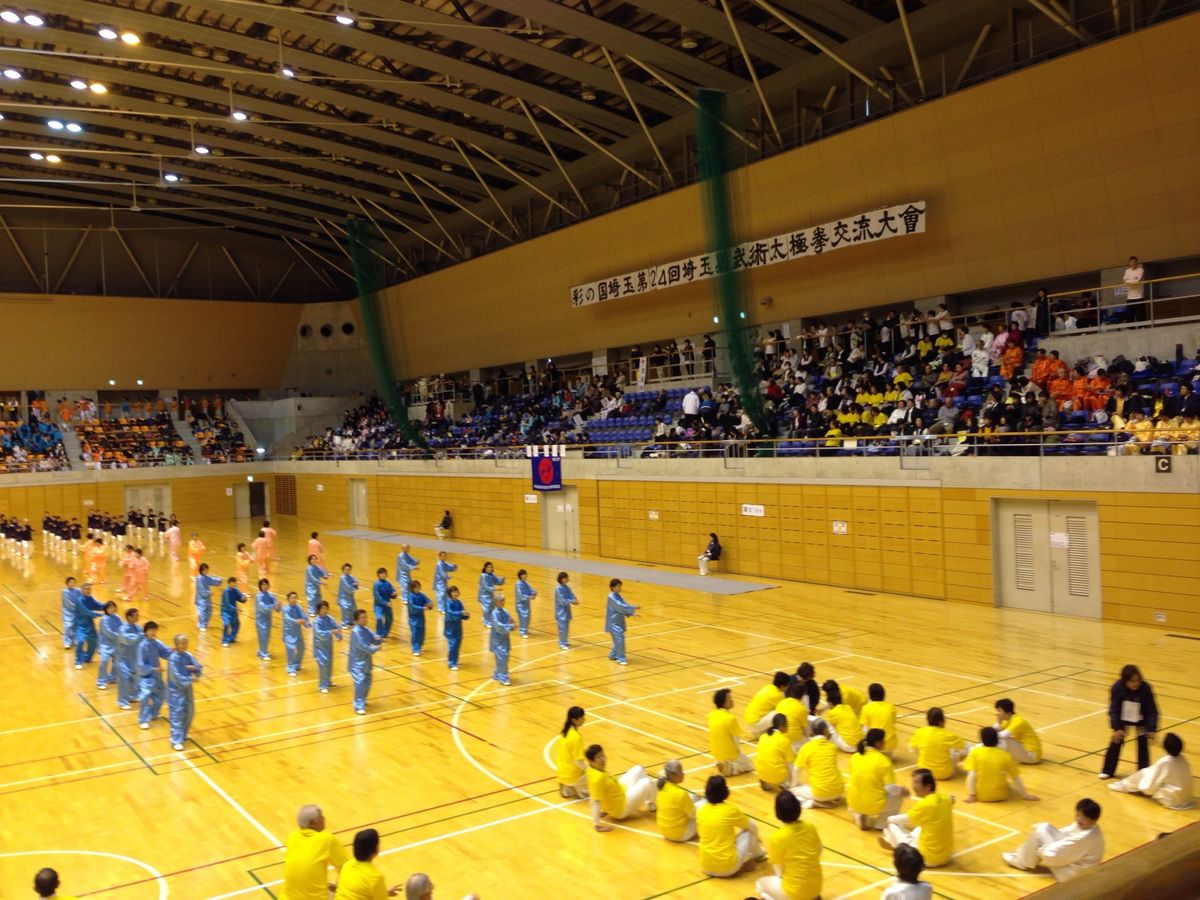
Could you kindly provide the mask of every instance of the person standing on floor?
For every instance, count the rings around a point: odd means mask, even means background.
[[[1105,779],[1114,777],[1120,758],[1121,750],[1129,728],[1135,729],[1137,744],[1137,770],[1150,767],[1149,746],[1154,740],[1158,727],[1159,712],[1151,686],[1144,680],[1137,665],[1128,664],[1122,668],[1119,679],[1111,687],[1108,715],[1111,732],[1100,778]]]
[[[144,553],[142,548],[138,547],[135,551],[134,566],[134,581],[133,594],[128,598],[131,602],[143,599],[148,599],[148,585],[150,565],[150,560]]]
[[[342,629],[335,619],[329,615],[329,602],[322,600],[317,604],[316,615],[312,622],[313,640],[313,654],[318,666],[318,678],[320,693],[328,693],[332,685],[332,679],[334,655],[333,640],[342,641]]]
[[[485,629],[490,627],[492,605],[495,589],[505,583],[505,578],[495,575],[493,563],[487,560],[483,566],[479,580],[478,597],[481,608],[481,623]]]
[[[612,636],[612,649],[608,658],[623,666],[627,664],[625,640],[627,618],[636,615],[638,607],[626,602],[621,593],[623,584],[620,579],[614,578],[610,581],[610,591],[607,600],[605,631]]]
[[[169,661],[171,650],[157,638],[158,626],[156,622],[148,621],[144,628],[144,639],[138,647],[139,705],[139,729],[148,730],[152,721],[160,716],[165,694],[165,687],[162,671],[163,665]]]
[[[269,520],[264,520],[262,528],[260,532],[266,539],[269,552],[269,558],[272,560],[278,560],[276,553],[277,530],[271,527]]]
[[[75,670],[81,670],[84,664],[91,662],[96,651],[98,640],[96,622],[104,613],[104,607],[92,595],[92,585],[89,581],[84,583],[78,596],[74,619],[75,625]]]
[[[197,613],[198,630],[202,633],[207,631],[207,627],[212,615],[212,589],[222,584],[222,578],[208,574],[209,567],[207,563],[199,563],[194,578],[195,589],[194,600]]]
[[[459,598],[459,588],[451,585],[448,590],[444,616],[443,632],[448,644],[448,666],[451,671],[457,671],[460,647],[462,642],[462,622],[470,618]]]
[[[199,536],[198,532],[192,532],[188,545],[189,572],[193,578],[201,571],[203,557],[206,550],[206,546]]]
[[[117,612],[118,606],[114,600],[105,602],[103,615],[97,620],[98,646],[99,661],[97,675],[97,690],[107,690],[109,685],[116,681],[115,664],[119,634],[123,624]]]
[[[457,570],[458,566],[449,562],[445,551],[439,551],[438,560],[435,566],[433,583],[438,613],[443,614],[445,610],[447,589],[450,575]]]
[[[228,646],[235,642],[240,631],[240,616],[238,606],[247,602],[247,598],[239,587],[239,579],[235,576],[227,578],[227,585],[222,593],[220,610],[222,625],[222,646]]]
[[[374,609],[376,618],[376,634],[382,640],[388,638],[393,622],[392,600],[398,595],[396,589],[387,579],[387,569],[382,567],[377,570],[377,579],[373,586]]]
[[[272,628],[273,614],[281,609],[276,597],[270,590],[270,581],[266,578],[260,578],[258,582],[258,591],[255,604],[255,620],[258,643],[257,657],[264,661],[270,661],[269,648],[269,642]]]
[[[327,900],[331,889],[329,869],[339,870],[348,859],[348,855],[338,839],[326,830],[326,822],[320,807],[315,804],[306,804],[299,809],[297,816],[297,828],[286,837],[282,893],[279,900]]]
[[[524,568],[517,571],[517,581],[514,588],[515,596],[515,605],[518,618],[519,631],[522,638],[528,638],[531,613],[531,601],[537,597],[537,592],[528,581],[527,572]]]
[[[343,628],[350,628],[353,624],[353,617],[356,607],[355,594],[359,588],[359,584],[352,574],[352,567],[351,563],[345,563],[341,568],[341,576],[339,582],[337,599],[341,614],[341,623]]]
[[[571,607],[579,605],[576,597],[568,583],[569,579],[568,572],[558,572],[555,596],[555,614],[560,650],[570,650],[569,637],[569,628],[572,617]]]
[[[330,577],[329,573],[324,567],[320,557],[315,554],[310,554],[307,558],[307,564],[305,574],[305,591],[309,615],[315,615],[318,604],[322,601],[322,582]]]
[[[254,558],[248,551],[244,543],[238,543],[234,559],[236,576],[239,584],[249,590],[248,569]]]
[[[297,677],[305,652],[305,646],[302,628],[310,628],[310,620],[304,609],[299,605],[297,592],[291,591],[286,596],[286,604],[282,609],[281,626],[286,655],[288,677]]]
[[[489,637],[489,647],[495,657],[495,666],[493,679],[505,686],[511,685],[508,671],[511,646],[510,635],[515,626],[511,616],[505,608],[505,599],[502,593],[495,593],[493,600],[493,607],[491,621],[492,628]]]
[[[174,637],[174,649],[170,654],[168,662],[168,701],[171,744],[175,751],[182,751],[194,718],[194,693],[193,682],[202,675],[202,666],[188,650],[188,639],[186,635],[179,634]]]
[[[698,557],[699,569],[699,574],[706,577],[709,573],[709,562],[720,560],[723,550],[716,533],[710,533],[710,539],[704,552]]]
[[[135,607],[125,611],[125,619],[116,635],[117,641],[116,661],[118,690],[118,708],[123,710],[130,709],[138,697],[138,651],[145,634],[139,624],[140,613]]]
[[[322,542],[319,539],[319,532],[312,531],[306,547],[306,557],[311,565],[314,556],[318,566],[324,570],[324,550]]]
[[[253,553],[260,578],[270,575],[271,548],[266,538],[264,530],[260,529],[257,536],[251,543]]]
[[[421,592],[421,584],[419,580],[413,579],[410,583],[405,599],[408,610],[412,655],[420,658],[425,640],[426,626],[425,612],[429,609],[433,609],[433,605],[428,596]]]
[[[395,576],[401,599],[406,601],[409,590],[413,570],[419,566],[419,561],[410,554],[410,545],[402,544],[396,560]]]
[[[372,682],[373,654],[379,650],[383,640],[371,632],[367,625],[367,612],[359,608],[354,615],[354,625],[351,630],[348,660],[348,669],[354,685],[353,705],[356,714],[365,715],[367,702]]]
[[[71,649],[74,645],[76,609],[82,593],[76,586],[76,578],[68,576],[65,580],[65,586],[62,591],[61,598],[62,641],[63,649]]]

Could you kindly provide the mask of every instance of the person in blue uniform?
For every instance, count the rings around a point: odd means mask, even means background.
[[[557,585],[555,595],[555,617],[557,626],[560,650],[569,650],[569,627],[573,615],[571,607],[578,605],[578,601],[569,584],[569,574],[564,571],[557,574]]]
[[[247,598],[238,587],[238,581],[236,577],[228,577],[227,585],[222,593],[220,610],[222,625],[222,646],[228,646],[235,642],[240,629],[240,617],[238,606],[247,602]]]
[[[470,618],[459,598],[459,587],[450,585],[447,592],[447,597],[444,615],[444,633],[448,646],[448,666],[451,671],[457,671],[458,667],[459,652],[462,641],[462,622]]]
[[[125,611],[125,619],[117,636],[117,654],[118,708],[123,710],[130,709],[138,697],[138,650],[144,638],[143,630],[139,624],[140,614],[138,609],[130,608]]]
[[[410,587],[413,570],[419,566],[419,561],[410,554],[410,545],[404,543],[401,547],[396,560],[395,576],[399,592],[402,600],[406,600]]]
[[[212,613],[212,589],[220,585],[223,581],[220,577],[207,574],[210,566],[206,563],[200,563],[195,580],[195,591],[194,600],[197,612],[199,632],[206,632]]]
[[[428,596],[421,592],[421,584],[419,580],[413,579],[406,597],[409,619],[412,653],[413,657],[420,657],[425,639],[425,611],[434,607]]]
[[[97,676],[97,689],[106,691],[109,685],[116,682],[115,665],[119,634],[123,623],[117,612],[118,605],[113,600],[104,603],[103,614],[97,622],[99,662]]]
[[[75,613],[79,598],[83,594],[76,586],[76,581],[74,577],[67,577],[61,597],[62,621],[62,640],[64,649],[70,649],[74,646],[75,624]]]
[[[293,591],[286,594],[286,604],[282,609],[281,625],[286,654],[288,677],[297,677],[305,652],[305,646],[302,628],[310,628],[309,618],[304,609],[299,605],[297,593]]]
[[[457,570],[458,566],[448,561],[446,551],[441,551],[438,555],[438,561],[435,567],[433,584],[438,613],[443,614],[445,608],[447,587],[451,574]]]
[[[273,614],[281,609],[276,597],[270,590],[270,581],[266,578],[260,578],[258,582],[258,590],[255,603],[255,620],[258,643],[257,657],[261,660],[270,661],[271,657],[268,652],[273,618]]]
[[[491,614],[493,598],[496,587],[503,585],[506,580],[502,577],[495,575],[493,563],[489,561],[484,563],[479,580],[478,597],[481,608],[481,622],[484,628],[490,628]]]
[[[627,665],[625,641],[626,619],[636,614],[638,607],[628,603],[621,595],[623,581],[615,578],[610,581],[610,593],[607,599],[605,631],[612,636],[612,649],[608,657],[622,665]]]
[[[92,587],[91,582],[85,582],[77,596],[76,608],[74,617],[75,637],[75,670],[81,670],[84,664],[91,662],[95,654],[98,641],[96,622],[104,613],[104,607],[91,595]]]
[[[511,684],[508,671],[511,646],[510,634],[514,629],[515,625],[511,616],[505,608],[505,599],[502,593],[494,594],[491,621],[492,628],[489,637],[489,648],[494,655],[495,663],[493,679],[506,686]]]
[[[188,650],[188,638],[180,633],[174,637],[174,650],[170,653],[167,666],[168,674],[168,709],[170,729],[170,740],[175,751],[182,751],[194,718],[195,705],[193,682],[202,675],[202,666]]]
[[[169,659],[170,649],[157,638],[158,626],[155,621],[148,621],[144,628],[144,639],[138,647],[139,707],[139,729],[148,730],[151,722],[160,715],[165,693],[165,687],[162,672],[162,665]]]
[[[527,572],[524,568],[517,571],[517,581],[514,588],[515,594],[515,604],[518,620],[520,636],[528,639],[531,614],[531,601],[537,597],[537,592],[528,581]]]
[[[321,588],[322,582],[329,578],[329,573],[321,566],[317,556],[313,554],[308,556],[305,577],[305,591],[309,615],[315,615],[317,606],[322,600]]]
[[[352,627],[354,612],[356,608],[355,594],[359,587],[359,582],[352,575],[352,567],[351,563],[345,563],[341,569],[341,576],[339,582],[337,599],[341,614],[341,623],[344,628]]]
[[[328,693],[332,685],[333,660],[334,656],[333,640],[342,641],[342,629],[335,619],[329,615],[330,604],[322,599],[317,607],[317,614],[312,623],[313,639],[313,655],[317,662],[319,687],[321,693]]]
[[[376,634],[381,640],[388,638],[393,622],[392,600],[398,595],[396,589],[387,579],[387,568],[378,568],[377,573],[377,579],[373,586],[373,593],[376,621]]]
[[[360,715],[365,714],[367,701],[372,683],[373,655],[382,645],[382,640],[367,627],[367,611],[359,609],[355,612],[353,629],[351,629],[348,659],[348,669],[354,685],[354,693],[353,704],[355,712]]]

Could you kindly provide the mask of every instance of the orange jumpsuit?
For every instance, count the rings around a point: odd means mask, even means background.
[[[193,578],[198,574],[200,565],[206,548],[202,540],[198,538],[188,541],[188,554],[190,573]]]

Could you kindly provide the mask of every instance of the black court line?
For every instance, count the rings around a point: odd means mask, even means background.
[[[112,733],[118,737],[121,741],[143,764],[150,771],[157,776],[159,773],[146,759],[106,718],[87,698],[82,692],[76,694],[82,702],[101,720]]]
[[[34,651],[39,657],[45,659],[46,657],[38,647],[31,641],[29,637],[25,635],[15,623],[11,623],[14,629]]]
[[[212,760],[214,764],[219,764],[222,762],[214,756],[202,745],[193,738],[189,737],[188,740],[204,753],[208,758]]]

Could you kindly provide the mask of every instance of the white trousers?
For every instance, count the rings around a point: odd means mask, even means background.
[[[706,555],[702,555],[698,557],[699,569],[699,575],[705,576],[709,574],[709,559]]]
[[[875,829],[880,831],[884,828],[888,818],[898,813],[903,799],[900,785],[885,785],[886,800],[884,810],[876,815],[869,815],[850,810],[855,824],[863,830]]]
[[[1179,810],[1191,808],[1192,804],[1191,794],[1179,785],[1169,783],[1159,777],[1160,759],[1159,763],[1138,771],[1127,777],[1110,785],[1110,790],[1127,793],[1141,793],[1151,797],[1166,808]]]
[[[650,777],[643,766],[638,765],[631,768],[618,779],[625,788],[626,792],[626,805],[622,814],[616,818],[623,819],[636,815],[644,807],[654,802],[657,791],[656,782]]]
[[[560,783],[560,794],[564,797],[575,797],[585,800],[589,797],[586,784],[586,775],[581,774],[581,776],[575,783]]]
[[[1058,829],[1048,823],[1043,822],[1036,825],[1022,844],[1013,854],[1013,863],[1015,867],[1027,870],[1037,868],[1041,863],[1041,848],[1062,838]]]
[[[911,828],[906,815],[897,815],[890,818],[884,826],[882,832],[882,837],[890,846],[894,848],[902,844],[906,844],[913,847],[917,847],[921,832],[921,827]]]
[[[705,873],[716,877],[731,877],[738,874],[745,866],[747,862],[757,859],[762,853],[762,847],[756,834],[749,830],[742,830],[735,839],[735,845],[737,853],[737,864],[733,869],[721,872],[709,872]]]
[[[1037,764],[1041,761],[1039,757],[1031,753],[1018,741],[1006,732],[1001,731],[999,746],[1010,753],[1018,763],[1029,765]]]
[[[767,713],[749,728],[752,737],[756,739],[772,727],[772,721],[775,714],[773,710]]]
[[[730,777],[750,772],[754,770],[754,763],[742,752],[735,760],[719,762],[717,762],[717,767],[720,773],[726,777]]]
[[[762,900],[792,900],[783,889],[782,877],[776,876],[768,876],[759,879],[756,883],[756,889],[759,895]]]
[[[438,525],[434,529],[435,531],[435,535],[438,540],[442,540],[445,535],[445,530],[442,526]]]
[[[821,808],[830,808],[836,806],[841,803],[843,797],[829,798],[816,798],[813,793],[811,785],[796,785],[790,789],[791,793],[799,799],[803,808],[810,809],[814,807]]]

